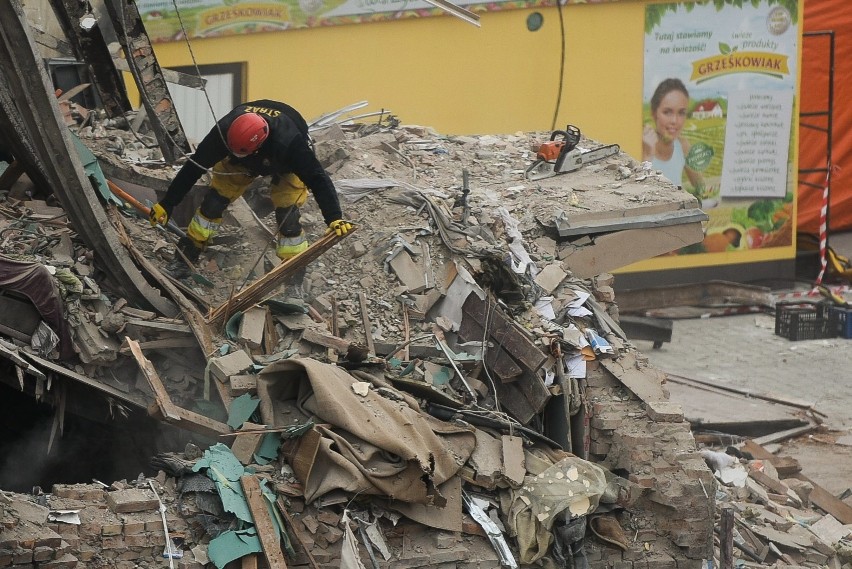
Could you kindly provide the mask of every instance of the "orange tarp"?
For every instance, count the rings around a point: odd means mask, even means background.
[[[852,83],[849,79],[852,75],[852,0],[807,0],[804,6],[804,32],[835,31],[834,92],[832,119],[832,170],[830,194],[829,232],[852,230]],[[829,94],[830,42],[828,36],[804,36],[802,49],[801,115],[827,111],[829,107]],[[800,174],[798,193],[798,228],[800,232],[818,234],[825,176],[825,172]],[[808,124],[827,129],[828,119],[824,116],[802,116],[800,120],[799,145],[799,169],[826,169],[828,153],[826,133],[804,126]],[[817,184],[819,189],[808,184]]]

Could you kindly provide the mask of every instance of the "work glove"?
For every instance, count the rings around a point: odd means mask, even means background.
[[[327,233],[335,232],[337,236],[343,236],[350,232],[353,226],[350,222],[345,221],[341,219],[330,222],[329,224]]]
[[[166,226],[168,222],[171,212],[159,203],[156,203],[151,207],[149,215],[149,221],[152,227],[156,227],[158,225]]]

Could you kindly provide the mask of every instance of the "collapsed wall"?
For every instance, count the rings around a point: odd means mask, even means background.
[[[225,405],[242,396],[263,400],[256,371],[289,357],[328,362],[351,371],[351,388],[406,401],[420,413],[449,403],[451,422],[468,425],[475,415],[455,413],[501,405],[510,429],[475,428],[478,452],[462,462],[454,479],[458,525],[440,530],[446,511],[368,518],[388,540],[387,566],[497,567],[502,560],[461,501],[461,487],[488,498],[492,517],[508,524],[507,495],[565,457],[553,441],[600,466],[614,482],[588,515],[584,553],[593,567],[648,565],[696,567],[712,555],[713,479],[699,456],[683,414],[666,402],[663,375],[651,368],[620,331],[609,269],[687,241],[699,225],[692,216],[662,232],[632,221],[655,213],[690,212],[695,201],[624,155],[531,185],[521,178],[540,133],[498,137],[444,137],[426,128],[390,126],[335,127],[318,133],[317,151],[338,186],[347,217],[356,223],[356,232],[308,267],[305,283],[312,299],[311,314],[277,312],[266,304],[253,308],[227,337],[215,336],[216,346],[232,350],[227,357],[197,353],[191,325],[134,308],[112,292],[74,299],[89,317],[70,321],[83,372],[103,389],[113,389],[116,368],[128,373],[117,395],[143,408],[153,400],[169,413],[135,362],[126,338],[140,343],[174,405],[189,408],[202,398],[202,391],[219,392]],[[102,524],[44,520],[24,525],[17,509],[5,508],[6,527],[29,537],[4,539],[4,553],[13,565],[56,563],[56,567],[168,564],[161,556],[166,537],[156,528],[157,506],[148,493],[152,482],[164,497],[174,532],[182,533],[183,566],[205,562],[212,534],[189,521],[198,513],[180,509],[176,493],[187,473],[165,469],[162,460],[136,483],[86,486],[77,492],[58,487],[42,498],[12,497],[15,502],[45,501],[49,510],[90,508],[110,518]],[[275,454],[265,466],[238,444],[249,439],[243,434],[225,440],[285,503],[280,512],[293,517],[284,527],[303,541],[303,558],[327,566],[342,565],[347,527],[357,532],[359,523],[341,521],[354,499],[307,501],[298,452]],[[205,280],[181,284],[193,301],[211,307],[226,302],[234,284],[248,277],[264,254],[264,243],[242,213],[242,200],[231,209],[230,222],[198,267]],[[118,223],[145,258],[168,260],[174,255],[173,244],[142,221],[124,217]],[[109,502],[109,495],[132,487],[144,493],[144,524]],[[103,141],[136,135],[113,130],[99,138],[96,129],[86,127],[79,134],[95,152],[104,156]],[[569,355],[586,368],[563,384],[553,377]],[[325,227],[311,202],[303,215],[308,235],[317,239]],[[141,152],[142,148],[110,142],[108,161]],[[503,526],[513,552],[524,539],[512,524]],[[262,183],[249,199],[262,217],[265,192]],[[366,360],[351,360],[352,346],[371,346]],[[572,411],[566,411],[566,387],[580,389]],[[588,329],[611,350],[596,350],[585,340]],[[52,558],[42,549],[56,534],[62,538]],[[216,446],[210,431],[197,439],[202,449]],[[259,337],[248,332],[248,322],[267,322]],[[521,460],[506,458],[507,448],[523,449]],[[241,364],[231,368],[224,360],[241,354]],[[355,550],[368,563],[368,549],[356,543]],[[625,240],[655,247],[625,248]],[[433,338],[444,338],[448,352],[438,348]],[[549,463],[539,455],[543,435]],[[223,424],[205,420],[203,427],[216,429]],[[460,200],[467,178],[469,202]],[[239,422],[221,433],[248,428]],[[256,416],[252,420],[271,426],[270,419]],[[181,456],[193,466],[199,457]],[[37,262],[56,263],[48,254]],[[412,535],[422,539],[412,551]]]

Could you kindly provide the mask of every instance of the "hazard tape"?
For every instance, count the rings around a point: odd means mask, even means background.
[[[821,285],[827,268],[827,222],[829,203],[829,192],[831,165],[829,162],[826,174],[826,180],[823,195],[823,199],[820,211],[819,244],[820,264],[820,271],[815,282],[816,287]]]
[[[803,298],[812,298],[822,296],[817,288],[812,288],[814,289],[790,291],[781,291],[771,293],[775,302]],[[849,285],[837,285],[835,286],[824,286],[824,288],[838,295],[843,295],[852,289]]]

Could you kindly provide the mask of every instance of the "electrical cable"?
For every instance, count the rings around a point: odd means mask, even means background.
[[[562,95],[565,72],[565,61],[566,57],[565,44],[566,39],[564,18],[563,13],[563,2],[568,0],[556,0],[560,26],[561,50],[559,76],[556,103],[550,131],[556,130],[557,120],[560,108]]]
[[[215,124],[223,142],[227,142],[219,124],[219,118],[217,117],[205,85],[192,48],[188,33],[184,24],[177,4],[177,0],[172,0],[172,1],[184,39],[188,49],[197,76],[199,80],[202,80],[201,91],[203,92]]]

